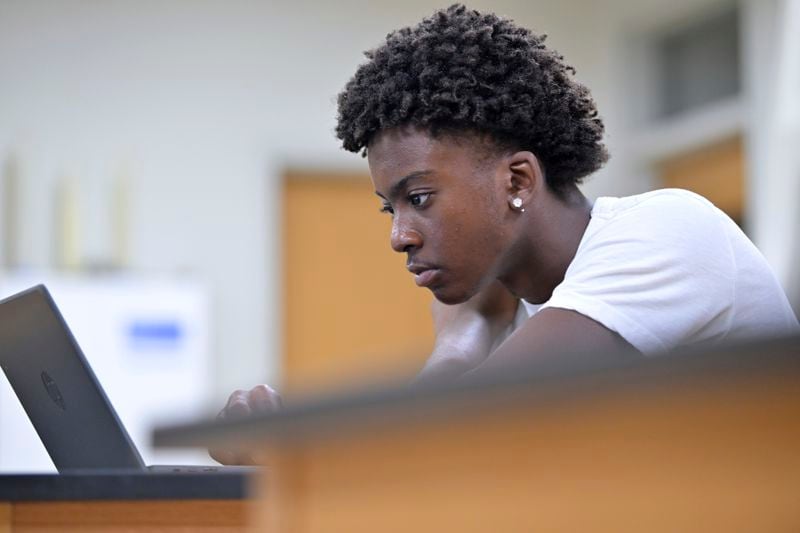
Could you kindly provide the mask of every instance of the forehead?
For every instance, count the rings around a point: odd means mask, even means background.
[[[438,175],[469,172],[475,171],[486,158],[487,148],[484,142],[476,137],[444,135],[435,137],[421,130],[408,128],[388,130],[380,133],[370,144],[368,151],[368,160],[371,173],[377,189],[391,184],[412,173],[425,171]]]

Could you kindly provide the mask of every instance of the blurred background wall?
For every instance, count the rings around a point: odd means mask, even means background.
[[[154,1],[46,1],[0,0],[0,207],[0,297],[24,280],[83,283],[87,289],[129,283],[192,283],[207,304],[207,342],[197,355],[208,368],[208,378],[196,384],[196,403],[211,410],[233,390],[267,382],[290,388],[328,385],[394,368],[411,374],[432,340],[427,317],[428,295],[415,290],[401,258],[388,250],[388,219],[378,216],[364,159],[341,150],[334,136],[336,96],[363,58],[362,51],[378,44],[389,30],[414,23],[446,4],[420,0],[401,2]],[[606,123],[611,162],[584,186],[589,196],[630,194],[665,186],[687,187],[707,195],[739,222],[771,262],[797,310],[800,306],[798,243],[800,174],[796,151],[800,119],[800,14],[797,0],[500,0],[470,2],[470,7],[495,11],[539,32],[577,68],[577,78],[591,88]]]

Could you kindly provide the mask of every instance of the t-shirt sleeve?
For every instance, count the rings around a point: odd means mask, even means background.
[[[735,266],[730,245],[722,223],[724,219],[715,207],[703,200],[675,195],[665,195],[643,201],[631,208],[598,221],[594,229],[590,226],[562,282],[542,308],[553,307],[573,310],[598,322],[618,334],[644,354],[656,354],[683,344],[709,340],[725,334],[725,325],[733,303]]]

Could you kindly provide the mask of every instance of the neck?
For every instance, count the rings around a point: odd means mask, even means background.
[[[576,187],[562,196],[548,192],[536,208],[526,212],[519,224],[520,228],[519,238],[512,248],[510,266],[499,279],[513,294],[532,303],[543,303],[549,299],[555,287],[563,281],[567,268],[574,258],[581,240],[589,223],[591,215],[591,203]]]

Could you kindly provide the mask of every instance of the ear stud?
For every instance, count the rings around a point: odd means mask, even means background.
[[[520,211],[520,212],[524,212],[526,210],[522,207],[523,203],[522,198],[516,197],[512,199],[511,203],[512,207]]]

